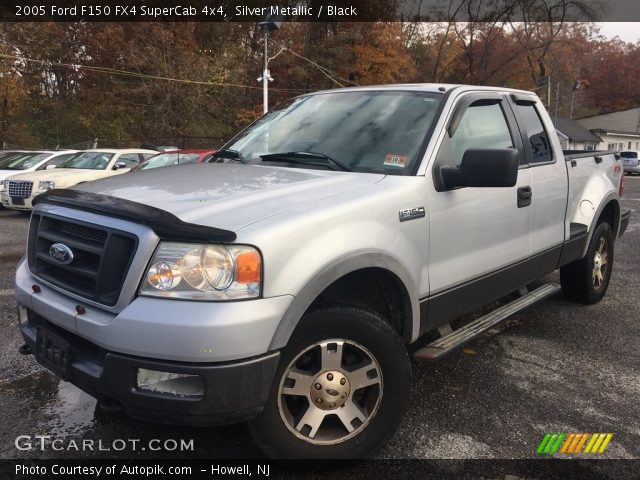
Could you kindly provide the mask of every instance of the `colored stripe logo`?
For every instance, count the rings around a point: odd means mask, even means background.
[[[613,437],[613,433],[546,433],[537,449],[537,454],[554,454],[558,453],[563,454],[602,454],[606,449]]]

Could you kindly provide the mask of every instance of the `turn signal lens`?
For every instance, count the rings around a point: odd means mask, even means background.
[[[261,258],[257,251],[249,251],[244,253],[239,254],[236,259],[236,278],[237,282],[242,284],[255,283],[260,283],[261,275]]]

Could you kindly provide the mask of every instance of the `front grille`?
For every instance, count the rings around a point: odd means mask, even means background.
[[[31,195],[33,187],[33,181],[25,181],[17,180],[11,181],[11,179],[8,183],[8,192],[10,197],[23,198],[29,198]]]
[[[28,245],[28,255],[29,267],[34,274],[44,280],[65,290],[88,299],[111,307],[116,304],[130,265],[137,247],[137,237],[127,232],[68,219],[34,213],[30,222]],[[55,259],[49,253],[51,246],[58,243],[64,244],[73,254],[73,260],[66,265]]]

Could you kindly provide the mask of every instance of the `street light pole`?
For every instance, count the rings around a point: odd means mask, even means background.
[[[267,113],[268,109],[268,81],[271,79],[268,68],[268,45],[269,29],[264,27],[264,67],[262,76],[263,88],[263,113]]]
[[[273,80],[268,69],[268,40],[270,31],[278,29],[282,21],[276,21],[279,17],[272,15],[266,15],[262,21],[258,23],[259,26],[264,34],[264,66],[262,76],[257,80],[263,82],[263,113],[267,113],[268,109],[268,82]]]

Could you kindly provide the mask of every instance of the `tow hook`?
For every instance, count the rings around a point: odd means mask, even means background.
[[[19,346],[18,352],[23,355],[29,355],[33,353],[29,345],[25,344],[20,347]]]

